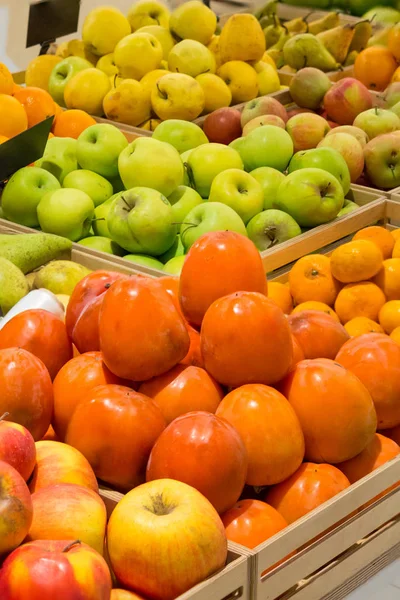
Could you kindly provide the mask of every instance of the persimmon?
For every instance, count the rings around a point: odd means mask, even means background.
[[[296,337],[292,334],[293,353],[293,357],[292,366],[305,359],[304,353]]]
[[[120,384],[121,380],[111,372],[109,370],[104,363],[100,352],[90,352],[75,357],[65,364],[59,372],[53,383],[54,395],[53,427],[59,439],[64,440],[68,424],[76,407],[86,394],[96,386],[108,384]]]
[[[292,363],[293,355],[291,332],[285,315],[275,303],[262,294],[254,292],[237,292],[216,300],[207,311],[201,327],[201,351],[206,370],[221,384],[235,387],[249,383],[262,383],[268,385],[278,382],[288,371]]]
[[[320,311],[310,310],[306,310],[298,313],[293,313],[289,316],[288,320],[292,333],[301,347],[306,359],[319,358],[329,358],[333,359],[343,344],[349,339],[349,335],[343,326],[334,318],[328,314]]]
[[[70,445],[76,448],[87,458],[97,477],[120,490],[127,491],[144,482],[147,461],[154,443],[165,428],[165,421],[159,408],[151,399],[125,386],[113,385],[103,385],[92,389],[76,407],[68,426],[65,441]],[[88,434],[88,424],[90,424],[90,434]]]
[[[180,362],[180,364],[186,365],[190,366],[191,365],[199,367],[204,367],[204,362],[201,353],[201,342],[200,333],[188,324],[187,325],[187,329],[189,336],[190,340],[190,344],[188,352],[186,356]]]
[[[265,502],[258,500],[249,499],[245,500],[241,500],[221,516],[225,529],[228,540],[235,543],[240,544],[250,549],[254,548],[276,534],[283,530],[288,524],[285,518],[274,508]]]
[[[394,458],[400,454],[400,447],[396,442],[383,435],[376,433],[374,437],[362,452],[353,458],[337,465],[337,468],[341,470],[346,476],[349,479],[350,483],[354,483]]]
[[[100,345],[104,361],[111,371],[120,377],[135,381],[144,381],[166,372],[183,359],[189,351],[190,341],[184,320],[177,310],[171,297],[156,281],[149,278],[133,277],[115,282],[105,294],[101,309],[99,325]]]
[[[265,496],[265,501],[276,509],[289,524],[291,524],[350,486],[350,483],[346,476],[336,467],[329,464],[318,464],[307,462],[302,464],[294,474],[284,481],[274,486],[268,490]]]
[[[237,429],[246,447],[249,461],[246,483],[255,486],[271,485],[282,481],[296,471],[304,458],[304,437],[299,421],[293,409],[281,393],[270,387],[258,384],[240,386],[228,394],[222,401],[216,411],[216,415],[225,419]]]
[[[372,333],[350,339],[340,350],[335,360],[357,376],[368,390],[374,403],[378,420],[378,429],[385,429],[394,427],[400,424],[400,345],[384,334]]]
[[[177,418],[163,431],[152,449],[147,466],[146,480],[151,481],[155,479],[174,479],[188,484],[200,491],[213,505],[218,512],[222,513],[231,508],[239,498],[246,480],[248,461],[246,448],[237,430],[227,421],[205,411],[193,411]]]
[[[332,360],[326,359],[316,359],[299,362],[281,384],[280,388],[296,413],[305,437],[305,457],[307,461],[335,464],[354,457],[362,451],[372,439],[376,431],[377,419],[372,399],[367,389],[355,375]]]
[[[224,395],[221,386],[203,369],[198,367],[179,364],[167,372],[141,384],[138,391],[154,400],[162,412],[167,424],[183,414],[193,411],[206,411],[214,414]]]
[[[373,280],[373,281],[382,291],[388,301],[393,300],[400,300],[400,257],[393,257],[395,258],[390,258],[384,261],[382,267]]]
[[[308,301],[317,301],[325,303],[332,306],[341,287],[340,283],[332,277],[330,257],[320,254],[312,254],[300,258],[293,266],[289,274],[289,284],[291,294],[296,304],[299,304]]]
[[[400,425],[397,426],[393,428],[387,429],[384,430],[384,432],[385,436],[389,438],[395,442],[400,446]]]
[[[254,244],[247,238],[237,233],[229,231],[221,231],[219,232],[210,232],[202,236],[193,244],[188,253],[180,277],[180,286],[179,291],[181,307],[185,316],[189,322],[197,326],[201,325],[204,315],[212,303],[217,299],[235,292],[244,291],[266,293],[266,277],[260,254]]]
[[[0,350],[0,414],[9,413],[5,419],[22,425],[28,429],[36,441],[40,440],[45,434],[50,424],[53,408],[53,388],[49,373],[44,363],[30,352],[21,348],[12,347]]]
[[[12,347],[18,347],[27,350],[42,360],[46,366],[52,379],[56,376],[62,366],[72,358],[72,345],[67,334],[65,324],[57,317],[48,311],[39,309],[32,309],[20,313],[15,316],[9,321],[5,325],[0,331],[0,349]]]

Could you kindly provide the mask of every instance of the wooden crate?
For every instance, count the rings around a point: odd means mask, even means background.
[[[229,542],[228,547],[228,557],[226,566],[222,570],[178,597],[176,600],[250,600],[250,570],[249,551]],[[108,517],[110,516],[117,503],[122,499],[123,495],[117,492],[105,489],[100,489],[100,494],[106,505]]]

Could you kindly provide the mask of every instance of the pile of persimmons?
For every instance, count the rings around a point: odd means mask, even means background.
[[[400,303],[400,266],[391,262],[395,238],[370,228],[333,252],[333,256],[311,255],[300,259],[290,272],[288,283],[267,282],[260,254],[250,240],[230,231],[205,234],[190,249],[180,278],[164,277],[159,279],[102,271],[91,272],[76,287],[67,306],[65,323],[40,309],[18,314],[0,332],[0,412],[29,429],[35,439],[56,439],[78,449],[90,463],[98,479],[123,493],[146,481],[163,478],[180,480],[196,488],[211,502],[223,519],[228,539],[254,547],[400,453],[400,345],[388,335],[395,328],[382,311],[393,301]]]

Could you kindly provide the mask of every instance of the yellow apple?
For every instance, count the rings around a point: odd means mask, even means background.
[[[218,68],[222,65],[222,61],[219,48],[219,35],[214,35],[211,40],[207,46],[207,48],[211,51],[214,56],[216,63],[216,67]]]
[[[85,46],[93,53],[99,56],[102,56],[113,52],[115,47],[120,40],[131,33],[130,25],[127,19],[120,10],[111,6],[101,6],[92,10],[87,16],[83,24],[82,37]]]
[[[113,52],[103,56],[97,61],[96,68],[101,70],[109,76],[113,76],[118,74],[118,69],[114,62],[114,56]]]
[[[205,97],[205,104],[203,112],[205,113],[209,113],[220,108],[230,106],[232,99],[232,94],[228,86],[220,77],[215,74],[209,73],[204,73],[197,76],[196,79],[203,89]]]
[[[178,43],[174,47],[170,52],[168,58],[168,66],[170,71],[174,73],[183,73],[195,77],[202,73],[215,73],[216,69],[216,64],[215,59],[211,51],[201,43],[194,40],[186,39]]]
[[[163,3],[156,0],[142,0],[133,4],[128,13],[128,20],[131,26],[133,32],[145,26],[152,25],[158,25],[168,29],[170,14],[168,8]]]
[[[174,119],[189,120],[193,120],[201,114],[204,108],[205,98],[203,90],[200,84],[193,78],[185,74],[175,73],[171,73],[163,76],[157,83],[151,94],[151,104],[154,111],[161,120]]]
[[[150,110],[151,112],[150,100],[141,83],[133,79],[126,79],[116,87],[108,92],[104,99],[103,106],[105,115],[111,120],[127,124],[133,126],[137,126],[143,122],[150,118]]]
[[[119,86],[118,85],[124,81],[124,78],[123,78],[118,75],[113,75],[109,77],[111,88],[115,88]]]
[[[48,55],[40,55],[30,62],[25,73],[25,82],[27,86],[39,87],[48,91],[48,83],[50,75],[54,67],[62,60],[62,56]]]
[[[140,81],[140,82],[147,96],[150,100],[152,89],[155,87],[158,80],[169,72],[162,69],[158,69],[148,72]]]
[[[175,45],[175,41],[170,32],[167,28],[157,25],[149,25],[141,28],[137,30],[138,32],[149,33],[158,39],[162,47],[163,51],[163,59],[167,60],[169,53],[174,46]]]
[[[68,109],[80,109],[85,111],[92,115],[99,116],[103,116],[103,101],[111,86],[109,78],[103,71],[95,68],[91,68],[78,72],[67,84],[64,91],[64,96],[65,104]]]
[[[84,42],[82,40],[75,39],[68,41],[67,50],[67,56],[77,56],[85,59],[92,63],[95,66],[98,60],[98,56],[91,52],[89,48],[85,46]]]
[[[170,17],[169,27],[172,34],[181,39],[193,39],[205,45],[209,43],[216,29],[217,22],[217,18],[214,12],[199,0],[191,0],[188,2],[184,2],[173,11]]]
[[[216,74],[223,79],[228,86],[232,94],[232,104],[250,101],[258,96],[258,83],[257,74],[254,68],[250,65],[242,61],[233,60],[226,63],[219,68]]]
[[[263,61],[251,63],[251,64],[256,72],[257,76],[259,91],[259,95],[266,95],[280,90],[280,80],[276,68],[275,68]]]
[[[122,77],[140,80],[145,74],[159,67],[162,59],[163,54],[162,47],[158,39],[148,33],[134,33],[127,36],[118,43],[114,51],[114,61]]]

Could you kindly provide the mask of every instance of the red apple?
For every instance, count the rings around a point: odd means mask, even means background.
[[[341,125],[352,125],[358,114],[373,107],[373,98],[366,86],[356,79],[348,77],[337,81],[325,95],[324,100],[324,107],[330,119]]]
[[[203,126],[203,130],[210,142],[220,143],[228,145],[234,140],[242,136],[241,114],[237,109],[226,107],[228,108],[221,108],[209,114],[205,119]]]
[[[34,542],[24,544],[7,557],[0,571],[0,599],[5,600],[110,600],[112,585],[110,571],[103,557],[87,545],[78,541],[63,540],[57,541],[38,540]]]
[[[0,461],[0,557],[16,548],[23,541],[27,534],[31,525],[33,512],[32,502],[28,487],[19,473],[10,465],[4,461]],[[0,592],[0,598],[6,600]]]
[[[256,98],[246,103],[241,114],[241,123],[242,127],[255,118],[257,118],[266,115],[274,115],[279,117],[286,123],[288,119],[288,115],[285,107],[276,99],[270,96],[261,96],[263,97]]]
[[[2,420],[9,414],[6,413],[0,417],[0,460],[8,463],[18,471],[26,482],[31,475],[35,465],[36,455],[35,441],[29,431],[23,426],[19,424]]]

